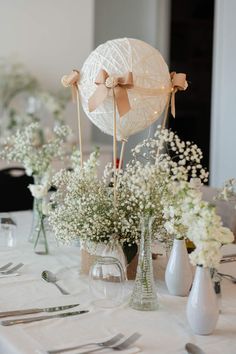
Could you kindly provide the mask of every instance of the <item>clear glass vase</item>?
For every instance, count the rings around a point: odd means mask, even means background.
[[[133,290],[129,304],[130,307],[137,310],[149,311],[158,310],[158,302],[155,285],[153,274],[152,254],[151,247],[152,225],[154,218],[149,216],[145,216],[142,220],[142,225],[140,246],[138,264],[135,282]]]
[[[29,242],[34,243],[38,233],[37,230],[40,224],[40,212],[38,211],[42,210],[42,205],[40,205],[40,203],[39,199],[33,198],[33,207],[32,220],[30,233],[28,239]],[[40,176],[36,175],[32,177],[34,177],[34,183],[35,185],[40,184],[41,179]]]
[[[37,236],[37,230],[38,226],[40,223],[40,216],[38,210],[38,202],[36,198],[34,198],[33,203],[32,220],[31,228],[30,233],[28,240],[30,242],[34,243]]]
[[[35,253],[40,254],[48,254],[49,252],[47,237],[47,232],[45,222],[46,217],[45,216],[42,211],[43,199],[38,199],[34,198],[33,220],[31,233],[30,237],[30,241],[34,244],[34,249]]]

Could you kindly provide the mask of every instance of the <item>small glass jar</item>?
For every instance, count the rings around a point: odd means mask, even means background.
[[[16,224],[14,220],[8,215],[1,215],[0,218],[0,247],[15,247],[16,245]]]
[[[121,305],[124,299],[125,273],[121,263],[118,259],[111,257],[98,257],[93,264],[90,269],[90,290],[95,299],[94,304],[100,307],[107,308],[112,308]]]

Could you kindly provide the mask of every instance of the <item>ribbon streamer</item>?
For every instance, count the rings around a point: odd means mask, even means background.
[[[171,78],[172,85],[171,104],[171,113],[174,118],[175,116],[176,111],[175,108],[175,95],[177,91],[183,91],[187,89],[188,85],[187,81],[186,80],[186,74],[182,73],[179,73],[173,72],[170,74]]]
[[[74,70],[68,75],[64,75],[61,80],[62,85],[65,87],[71,87],[72,91],[72,100],[77,103],[77,108],[78,126],[79,136],[80,156],[80,161],[81,169],[83,166],[83,158],[82,139],[81,125],[80,108],[80,98],[78,86],[78,83],[80,79],[80,74],[78,70]]]
[[[112,91],[113,99],[113,161],[114,179],[113,183],[114,193],[114,207],[116,210],[117,200],[117,192],[116,188],[117,182],[117,172],[116,168],[117,152],[117,135],[116,116],[116,99],[114,89],[114,87]]]
[[[125,76],[121,77],[110,76],[103,68],[98,74],[94,84],[98,85],[96,90],[89,100],[89,111],[92,112],[106,99],[111,89],[113,93],[115,98],[116,104],[120,117],[124,116],[131,108],[129,101],[127,90],[133,87],[133,76],[131,72],[128,72]]]
[[[62,85],[65,87],[70,87],[71,85],[72,94],[72,98],[74,103],[76,100],[76,93],[78,88],[77,83],[78,83],[80,79],[80,75],[79,71],[75,70],[74,70],[68,75],[64,75],[61,80]]]

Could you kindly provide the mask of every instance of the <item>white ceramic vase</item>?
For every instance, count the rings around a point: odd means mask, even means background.
[[[192,288],[188,299],[187,306],[187,317],[189,324],[191,328],[195,334],[203,335],[207,335],[212,333],[216,326],[217,320],[219,315],[219,311],[217,298],[214,290],[212,280],[210,276],[209,268],[204,268],[200,266],[197,266],[194,280]]]
[[[168,290],[171,295],[180,296],[188,296],[190,288],[192,284],[193,279],[193,275],[192,268],[190,264],[189,257],[187,252],[185,240],[183,239],[175,239],[173,245],[167,266],[165,274],[165,280]]]

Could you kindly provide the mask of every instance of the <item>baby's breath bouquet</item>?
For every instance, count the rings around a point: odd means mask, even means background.
[[[47,208],[46,199],[48,191],[51,186],[52,163],[55,158],[63,158],[65,154],[64,149],[64,144],[70,131],[69,126],[56,126],[51,137],[48,141],[45,141],[41,133],[42,127],[37,123],[32,123],[24,129],[16,131],[16,134],[5,139],[4,148],[0,153],[0,157],[4,160],[17,162],[24,166],[27,176],[33,176],[34,180],[34,185],[30,185],[29,188],[34,198],[34,220],[32,228],[31,239],[35,241],[35,246],[37,245],[41,232],[43,231],[45,241],[46,238],[43,221],[47,212]],[[46,246],[46,253],[48,252],[47,245]]]
[[[133,150],[133,158],[124,170],[118,171],[117,180],[116,204],[114,208],[113,189],[113,181],[114,171],[111,164],[106,165],[103,180],[99,179],[96,172],[98,164],[98,152],[92,153],[89,160],[81,168],[77,156],[73,156],[73,169],[69,171],[63,170],[55,175],[53,182],[57,190],[52,197],[49,215],[49,221],[58,239],[63,242],[69,242],[79,239],[84,244],[91,244],[120,245],[125,249],[139,244],[141,232],[140,221],[144,215],[154,216],[152,237],[168,246],[172,243],[173,237],[185,238],[188,226],[183,223],[180,206],[188,191],[194,190],[188,181],[192,178],[203,182],[207,180],[208,174],[201,164],[202,152],[196,145],[189,142],[184,142],[170,130],[158,128],[154,138],[145,140]],[[177,186],[181,183],[185,187],[176,195]],[[194,191],[190,197],[194,200]],[[170,211],[175,208],[175,215]],[[171,230],[171,223],[174,224]]]
[[[4,148],[1,153],[0,157],[5,160],[18,162],[23,165],[26,171],[27,175],[41,178],[47,171],[51,164],[53,159],[62,157],[64,153],[63,145],[70,130],[68,126],[57,126],[54,128],[53,135],[49,141],[45,141],[41,133],[41,127],[39,123],[31,123],[30,125],[21,130],[18,130],[15,135],[6,138],[4,142]]]

